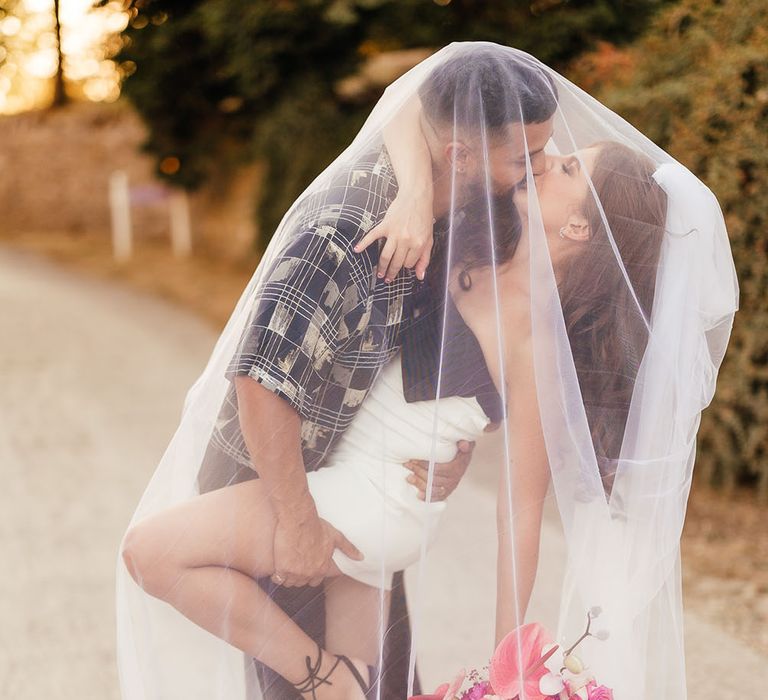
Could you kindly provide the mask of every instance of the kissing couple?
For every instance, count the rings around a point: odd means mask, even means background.
[[[624,698],[681,698],[662,690],[686,683],[679,640],[679,541],[700,413],[711,398],[736,305],[736,282],[719,204],[703,184],[624,121],[527,53],[486,42],[451,43],[390,85],[350,146],[312,182],[285,215],[184,405],[181,421],[121,544],[118,571],[118,650],[123,698],[401,699],[420,690],[415,665],[419,640],[410,623],[423,611],[407,609],[403,571],[418,570],[419,602],[445,600],[446,576],[424,584],[421,568],[440,535],[454,492],[468,468],[475,441],[490,440],[485,459],[496,472],[497,487],[487,506],[496,519],[496,604],[491,636],[497,641],[522,626],[536,587],[544,508],[551,487],[569,553],[560,595],[551,601],[562,634],[581,622],[580,611],[600,604],[612,631],[590,662]],[[456,522],[471,531],[476,515],[459,511]],[[663,679],[650,672],[666,656]],[[456,561],[468,554],[453,546]]]

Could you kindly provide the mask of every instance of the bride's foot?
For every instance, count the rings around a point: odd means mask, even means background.
[[[305,700],[364,700],[367,690],[373,680],[371,673],[375,670],[359,659],[324,652],[318,645],[318,657],[313,664],[308,661],[307,666],[308,674],[304,681],[294,685]]]
[[[363,700],[373,680],[370,673],[373,669],[364,662],[355,658],[334,655],[334,664],[338,657],[339,663],[334,672],[334,678],[339,678],[337,691],[341,693],[332,697],[336,698],[345,698],[349,700]],[[334,686],[338,681],[334,680]],[[352,671],[353,666],[356,672]]]

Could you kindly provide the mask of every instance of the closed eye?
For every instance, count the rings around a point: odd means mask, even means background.
[[[566,163],[564,162],[561,167],[563,172],[569,176],[573,176],[576,172],[580,170],[580,166],[579,162],[577,158],[573,157]]]

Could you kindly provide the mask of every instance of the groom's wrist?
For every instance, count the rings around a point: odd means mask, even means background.
[[[307,489],[302,491],[286,494],[275,494],[272,498],[272,505],[278,522],[285,524],[300,524],[318,517],[316,507],[313,498]]]

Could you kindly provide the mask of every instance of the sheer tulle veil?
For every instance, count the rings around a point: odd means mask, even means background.
[[[618,700],[681,700],[686,697],[680,547],[701,412],[711,402],[738,302],[737,282],[724,220],[716,198],[701,181],[627,122],[553,70],[522,51],[486,42],[450,43],[387,87],[352,143],[311,183],[286,213],[195,384],[188,391],[176,430],[135,512],[131,526],[259,474],[258,455],[248,456],[232,386],[235,375],[247,375],[288,402],[302,418],[302,451],[319,511],[353,542],[372,542],[365,574],[340,558],[339,567],[374,593],[372,613],[356,609],[373,667],[386,669],[391,572],[405,570],[412,637],[397,653],[403,686],[413,695],[417,669],[432,669],[424,690],[456,673],[450,664],[466,643],[466,664],[491,657],[497,640],[536,620],[528,602],[537,598],[549,611],[548,634],[564,650],[580,638],[589,619],[591,636],[578,645],[579,662]],[[283,698],[250,676],[251,655],[197,625],[136,578],[120,556],[117,566],[118,657],[123,698]],[[390,284],[375,277],[376,248],[355,254],[354,242],[381,221],[409,170],[386,141],[407,112],[416,114],[434,180],[435,247],[425,282],[406,269]],[[462,484],[444,501],[416,502],[397,460],[424,459],[432,466],[451,460],[457,438],[479,442]],[[481,633],[449,626],[457,611],[488,592],[478,583],[486,571],[495,586],[497,617],[474,621]],[[562,533],[563,555],[554,567],[539,537],[542,520]],[[166,543],[163,557],[174,558],[188,543],[181,536]],[[290,339],[290,350],[267,362],[264,354]],[[216,525],[238,534],[235,510]],[[492,489],[471,486],[479,473],[492,474]],[[470,560],[478,570],[476,579],[455,574]],[[320,277],[315,296],[292,292]],[[286,615],[305,629],[313,623],[294,610]],[[320,606],[315,614],[328,627],[334,613]],[[489,532],[478,524],[487,514],[498,532]],[[233,607],[219,610],[221,631]],[[494,433],[481,431],[488,421],[501,424]],[[388,695],[380,683],[368,697]],[[468,648],[480,637],[488,648]]]

